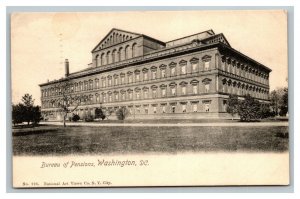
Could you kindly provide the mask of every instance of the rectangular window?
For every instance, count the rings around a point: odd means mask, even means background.
[[[210,61],[209,63],[209,61],[205,61],[204,64],[204,68],[206,71],[209,70]]]
[[[162,107],[162,113],[166,113],[166,106],[164,104]]]
[[[144,80],[148,80],[148,73],[146,71],[144,74]]]
[[[157,76],[155,75],[157,74],[156,71],[152,71],[152,79],[156,79]]]
[[[186,95],[186,86],[182,86],[182,95]]]
[[[108,86],[111,86],[112,84],[112,79],[109,79],[108,82]]]
[[[140,99],[140,92],[136,92],[136,98],[139,99]]]
[[[106,102],[106,96],[104,94],[103,98],[103,102]]]
[[[171,93],[172,95],[176,95],[176,88],[174,87],[172,88],[171,89]]]
[[[104,78],[102,81],[102,86],[105,87],[106,87],[106,82]]]
[[[166,89],[162,89],[162,96],[165,97],[166,95]]]
[[[131,83],[132,83],[132,75],[129,75],[128,78],[128,82]]]
[[[153,96],[151,97],[156,98],[157,96],[157,91],[155,90],[152,91]]]
[[[138,74],[136,74],[135,79],[136,77],[136,81],[140,81],[140,75]]]
[[[125,100],[125,93],[122,93],[121,96],[122,96],[122,100]]]
[[[129,99],[132,100],[132,92],[130,92],[129,95]]]
[[[148,90],[145,90],[144,93],[144,97],[145,99],[148,98]]]
[[[205,92],[208,93],[210,88],[210,84],[206,84],[205,87]]]
[[[175,113],[175,106],[172,106],[172,113]]]
[[[109,102],[112,102],[112,95],[109,95]]]
[[[181,66],[181,74],[186,74],[186,65],[182,65],[184,66]]]
[[[197,112],[198,110],[198,108],[197,103],[194,103],[193,106],[193,112]]]
[[[182,104],[182,112],[185,113],[186,111],[186,104]]]
[[[205,103],[205,107],[204,105],[205,109],[205,112],[209,112],[210,111],[209,107],[210,109],[210,104],[209,103]]]
[[[175,76],[175,67],[172,67],[171,70],[171,76]]]
[[[148,109],[149,108],[145,107],[145,114],[148,114]]]
[[[118,78],[115,78],[114,85],[118,85]]]
[[[195,72],[197,71],[197,63],[192,63],[192,71]]]
[[[156,114],[157,112],[157,107],[155,105],[153,108],[153,113]]]
[[[116,93],[115,96],[115,100],[118,100],[119,95]]]
[[[121,78],[121,84],[125,84],[125,77],[123,75]]]
[[[136,107],[136,110],[137,114],[140,114],[140,107]]]
[[[198,86],[196,85],[194,85],[192,86],[193,90],[193,94],[197,94],[198,92]]]
[[[161,71],[161,77],[166,77],[166,71],[167,70],[163,69]]]

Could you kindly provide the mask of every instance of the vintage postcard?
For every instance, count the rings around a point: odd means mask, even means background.
[[[289,155],[287,13],[283,10],[222,10],[216,11],[160,11],[39,13],[11,13],[12,136],[13,166],[13,188],[63,187],[178,186],[270,185],[289,185]]]

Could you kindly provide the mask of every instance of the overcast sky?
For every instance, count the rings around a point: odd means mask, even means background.
[[[110,12],[88,13],[14,13],[11,18],[11,41],[12,85],[12,97],[13,103],[19,102],[24,94],[28,93],[32,94],[36,104],[40,104],[40,89],[38,84],[43,83],[48,80],[58,79],[64,76],[64,69],[63,60],[68,57],[70,64],[70,72],[74,72],[86,68],[88,63],[92,61],[91,51],[106,34],[113,28],[117,28],[138,33],[144,34],[165,42],[171,40],[197,33],[210,29],[213,29],[216,34],[223,33],[233,48],[260,62],[273,70],[270,75],[270,90],[287,85],[287,27],[286,14],[282,11],[193,11],[143,12],[139,12]]]

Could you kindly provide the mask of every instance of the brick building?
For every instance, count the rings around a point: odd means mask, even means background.
[[[230,94],[236,94],[242,98],[247,93],[261,101],[268,101],[270,69],[231,47],[223,34],[216,34],[211,30],[206,31],[167,42],[163,42],[145,35],[116,29],[112,29],[95,47],[92,51],[92,63],[84,70],[69,74],[69,63],[67,59],[65,65],[66,71],[65,78],[40,84],[41,91],[42,113],[47,119],[60,120],[62,115],[58,105],[62,96],[57,85],[61,82],[68,81],[70,85],[69,92],[76,95],[85,97],[75,112],[82,118],[95,114],[95,109],[100,106],[106,110],[114,110],[124,106],[131,112],[128,118],[136,118],[141,119],[154,118],[158,119],[167,118],[204,118],[211,117],[216,118],[229,116],[226,112],[227,99]]]

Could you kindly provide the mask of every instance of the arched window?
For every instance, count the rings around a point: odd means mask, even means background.
[[[136,57],[138,53],[137,52],[137,45],[135,42],[132,46],[132,57]]]
[[[99,60],[100,56],[97,54],[95,58],[96,63],[96,67],[98,67],[100,64]]]
[[[119,50],[118,56],[119,54],[119,59],[117,60],[121,61],[124,60],[123,50],[122,46]]]
[[[125,59],[129,59],[129,46],[126,46],[125,49]]]
[[[117,61],[117,54],[116,50],[113,50],[112,55],[112,63],[118,62]]]
[[[105,63],[105,59],[104,58],[105,54],[103,52],[100,59],[101,61],[101,65],[104,65]]]
[[[109,50],[107,53],[107,59],[106,57],[107,61],[106,63],[109,64],[111,63],[111,56],[110,58],[111,54]]]

